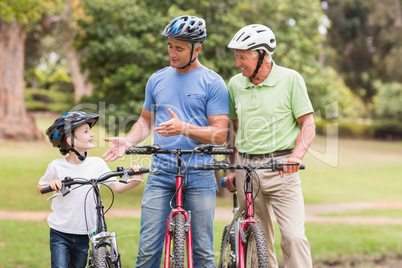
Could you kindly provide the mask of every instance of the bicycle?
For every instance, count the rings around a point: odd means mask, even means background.
[[[112,193],[112,202],[108,209],[104,212],[99,185],[104,184],[107,179],[114,177],[122,177],[118,181],[126,184],[132,181],[142,181],[137,179],[130,179],[129,176],[141,174],[149,172],[149,168],[141,168],[137,173],[131,169],[125,169],[119,166],[116,170],[105,173],[98,178],[92,179],[77,178],[65,177],[65,179],[61,181],[62,185],[60,192],[54,194],[48,198],[48,201],[58,196],[65,196],[75,189],[85,185],[91,185],[91,189],[89,191],[93,190],[97,213],[96,222],[96,232],[92,235],[90,235],[91,247],[89,255],[88,268],[121,268],[121,256],[118,250],[116,232],[108,232],[105,217],[105,215],[113,204],[114,196],[113,191],[109,188]],[[45,187],[40,190],[42,194],[48,193],[54,191],[49,187]],[[70,187],[74,185],[81,185],[74,188]]]
[[[191,221],[190,211],[183,210],[184,201],[183,185],[187,168],[186,166],[183,173],[182,170],[182,154],[191,154],[190,159],[193,154],[228,155],[233,154],[233,150],[229,149],[215,149],[217,146],[206,144],[197,147],[192,150],[184,150],[180,149],[170,150],[162,148],[158,145],[140,146],[134,146],[134,148],[126,150],[126,154],[172,154],[176,155],[177,160],[176,169],[177,169],[176,178],[175,205],[172,209],[167,219],[165,245],[165,251],[164,268],[175,267],[184,267],[185,263],[185,253],[184,246],[186,243],[187,265],[188,268],[193,268],[193,253],[192,244]]]
[[[232,191],[233,195],[233,219],[229,225],[225,226],[222,237],[221,252],[218,268],[241,268],[268,267],[268,260],[266,242],[262,227],[259,221],[254,218],[254,205],[253,184],[252,175],[256,169],[270,169],[274,171],[282,170],[284,166],[299,165],[296,163],[282,163],[278,162],[274,159],[270,159],[268,162],[260,165],[253,165],[247,164],[245,165],[231,164],[227,161],[222,161],[211,164],[195,166],[194,169],[199,170],[215,170],[242,169],[246,171],[245,190],[245,202],[239,208],[237,198],[237,191]],[[304,169],[305,165],[301,165],[299,169]],[[224,188],[224,178],[221,183]]]

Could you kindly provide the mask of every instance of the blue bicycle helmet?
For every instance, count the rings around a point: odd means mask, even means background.
[[[174,19],[166,26],[164,30],[161,34],[165,37],[184,41],[192,43],[204,43],[207,36],[206,29],[206,24],[204,19],[193,16],[184,15]]]

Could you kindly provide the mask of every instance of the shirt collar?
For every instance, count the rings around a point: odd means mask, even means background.
[[[242,77],[244,78],[245,88],[249,88],[265,86],[271,87],[275,85],[278,81],[280,76],[278,75],[279,73],[279,69],[278,67],[272,59],[272,67],[270,72],[268,76],[263,82],[258,85],[254,85],[250,80],[250,78],[246,77]]]

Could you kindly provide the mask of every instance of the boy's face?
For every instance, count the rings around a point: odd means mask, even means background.
[[[94,135],[91,130],[88,124],[85,123],[74,130],[74,146],[77,150],[79,149],[88,150],[94,148],[93,139]]]

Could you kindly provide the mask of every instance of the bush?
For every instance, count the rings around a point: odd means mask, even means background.
[[[319,135],[328,135],[327,130],[327,125],[332,123],[338,123],[338,136],[346,138],[376,139],[397,140],[402,140],[402,124],[398,121],[394,120],[376,121],[370,124],[366,123],[346,122],[334,122],[323,120],[316,122],[316,133]]]
[[[39,89],[31,88],[27,88],[24,92],[26,107],[28,111],[47,111],[59,113],[63,113],[69,110],[74,103],[74,93],[69,91],[63,91],[63,92],[56,90]]]
[[[371,127],[373,130],[373,134],[374,138],[392,140],[402,140],[402,125],[399,121],[391,120],[387,120],[383,121],[377,121],[372,124]]]

